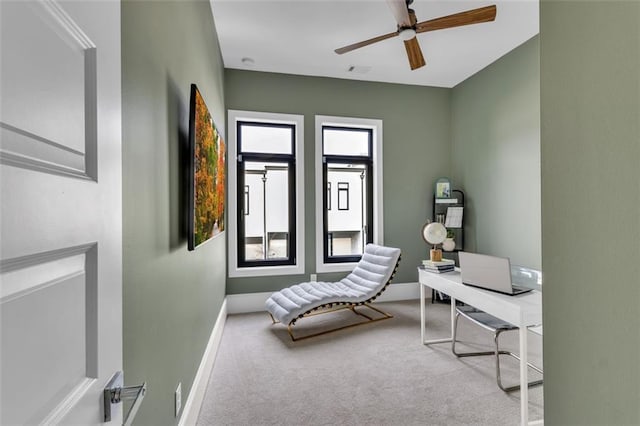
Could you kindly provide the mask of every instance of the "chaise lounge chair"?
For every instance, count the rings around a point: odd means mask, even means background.
[[[386,288],[396,272],[400,259],[401,249],[369,244],[365,247],[363,256],[352,272],[339,282],[306,282],[289,287],[272,294],[265,305],[274,323],[288,324],[288,333],[293,341],[304,339],[362,324],[392,318],[393,316],[370,305]],[[333,312],[342,309],[348,309],[367,320],[354,324],[344,325],[333,329],[312,334],[301,337],[294,337],[292,328],[298,319],[316,314]],[[356,309],[363,306],[377,312],[383,316],[370,317]]]

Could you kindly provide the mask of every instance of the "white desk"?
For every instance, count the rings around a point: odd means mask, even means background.
[[[431,273],[418,268],[419,275],[421,306],[421,342],[426,345],[437,343],[452,342],[455,313],[456,299],[519,327],[520,381],[521,409],[521,425],[528,425],[528,395],[527,346],[527,327],[542,325],[542,307],[541,292],[535,291],[516,296],[509,296],[468,286],[462,284],[459,269],[454,272],[442,274]],[[425,340],[425,287],[429,287],[448,295],[451,297],[451,337],[442,339]]]

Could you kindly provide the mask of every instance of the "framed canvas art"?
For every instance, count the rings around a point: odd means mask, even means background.
[[[190,161],[189,216],[188,249],[193,250],[221,233],[225,230],[225,191],[226,185],[225,178],[226,174],[225,143],[223,137],[217,128],[202,96],[196,85],[192,83],[190,99],[189,132]]]

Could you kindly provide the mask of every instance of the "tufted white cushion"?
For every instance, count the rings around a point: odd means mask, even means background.
[[[274,293],[270,296],[265,305],[268,312],[278,321],[284,324],[288,324],[302,314],[312,309],[328,303],[344,302],[355,303],[367,301],[378,294],[385,286],[390,279],[400,256],[400,249],[368,244],[361,259],[352,272],[339,282],[306,282],[289,287]]]

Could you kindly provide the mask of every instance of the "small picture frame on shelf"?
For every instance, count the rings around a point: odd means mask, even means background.
[[[444,177],[436,180],[435,187],[435,198],[451,198],[451,184],[449,179]]]

